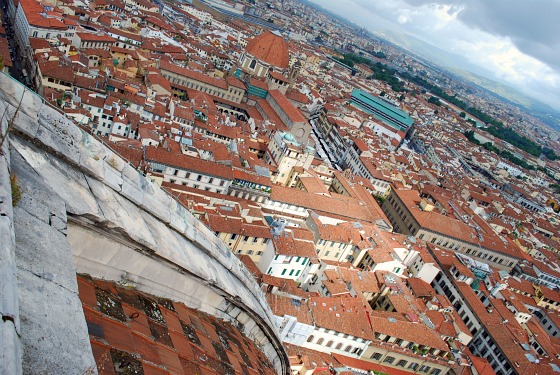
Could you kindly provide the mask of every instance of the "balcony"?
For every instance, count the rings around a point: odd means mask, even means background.
[[[432,362],[443,365],[449,365],[450,361],[451,360],[447,359],[447,354],[445,357],[437,356],[429,354],[419,354],[418,352],[408,348],[400,346],[394,343],[390,343],[381,341],[372,341],[371,346],[377,347],[392,352],[399,353],[404,355],[422,360],[426,360]]]

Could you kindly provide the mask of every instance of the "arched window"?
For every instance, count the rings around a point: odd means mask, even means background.
[[[341,348],[343,344],[342,343],[338,343],[335,348],[336,349],[341,349]]]
[[[251,69],[255,69],[256,65],[256,61],[257,60],[253,59],[250,64],[249,67]]]
[[[333,340],[331,340],[329,341],[328,342],[326,346],[328,347],[331,347],[333,343]]]
[[[314,336],[312,334],[307,340],[307,342],[312,342],[314,340]]]
[[[322,344],[322,343],[324,340],[324,338],[319,338],[319,340],[317,342],[318,345]]]

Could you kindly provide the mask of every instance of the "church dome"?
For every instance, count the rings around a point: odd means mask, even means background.
[[[252,39],[247,45],[245,51],[246,53],[263,62],[281,69],[285,69],[288,68],[289,60],[289,54],[287,45],[283,37],[275,32],[266,31]]]

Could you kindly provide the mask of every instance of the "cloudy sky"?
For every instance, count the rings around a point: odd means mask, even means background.
[[[316,3],[372,31],[391,31],[409,34],[423,41],[463,57],[468,62],[484,69],[495,79],[505,83],[560,110],[560,0],[345,0],[311,0]]]

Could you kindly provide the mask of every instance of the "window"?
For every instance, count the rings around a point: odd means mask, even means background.
[[[441,372],[441,370],[439,369],[433,369],[431,373],[431,375],[439,375]]]
[[[388,356],[383,360],[383,363],[387,363],[392,364],[394,362],[395,358],[396,357]]]
[[[325,338],[319,338],[317,342],[318,345],[321,345],[323,343],[324,339]]]
[[[249,236],[244,236],[243,238],[243,242],[247,242],[249,238]]]
[[[295,270],[291,269],[293,270],[290,270],[289,276],[292,276]]]
[[[419,371],[426,373],[428,373],[431,368],[430,366],[424,365],[422,366],[421,366]]]
[[[257,251],[256,255],[259,256],[261,256],[263,252],[264,251]]]
[[[255,252],[252,250],[248,250],[247,253],[247,255],[251,255]]]
[[[287,269],[283,269],[282,273],[281,274],[281,275],[285,275],[285,274],[287,271]]]
[[[329,340],[327,344],[326,345],[327,347],[331,347],[333,343],[333,340]]]
[[[404,367],[406,366],[407,362],[406,360],[399,360],[396,365],[397,366],[405,368]]]
[[[230,237],[230,240],[232,240],[236,239],[237,235],[238,234],[232,233]]]
[[[257,243],[258,241],[258,237],[254,237],[252,241],[253,243]]]
[[[300,270],[298,270],[295,275],[295,276],[299,276],[300,272]]]
[[[380,360],[382,356],[382,354],[380,353],[374,352],[370,358],[376,360]]]
[[[351,351],[352,347],[353,346],[349,345],[344,349],[344,351],[349,352]]]
[[[314,336],[312,334],[307,340],[307,342],[312,342],[314,340]]]
[[[414,362],[410,362],[412,363],[407,367],[410,369],[415,371],[419,366],[419,364]]]

